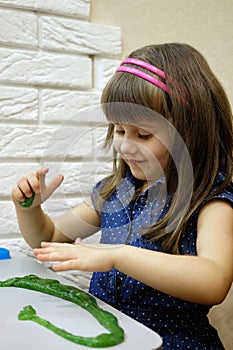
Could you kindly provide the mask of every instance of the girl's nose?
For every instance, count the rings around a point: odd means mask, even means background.
[[[129,155],[130,153],[130,155],[136,153],[137,149],[137,143],[134,141],[129,139],[129,138],[125,138],[121,140],[120,146],[120,150],[121,154],[125,155]]]

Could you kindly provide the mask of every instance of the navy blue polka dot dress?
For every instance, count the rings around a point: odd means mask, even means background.
[[[93,273],[90,285],[90,293],[103,300],[114,307],[155,331],[163,338],[163,350],[185,350],[189,349],[202,350],[219,350],[224,349],[214,328],[209,324],[207,315],[211,306],[192,303],[171,296],[158,291],[112,268],[111,271],[103,273]],[[102,230],[101,243],[110,244],[126,244],[151,250],[162,251],[161,245],[157,242],[149,242],[140,233],[140,229],[155,222],[161,213],[161,207],[164,211],[165,195],[161,190],[163,181],[159,180],[147,191],[139,195],[136,200],[132,200],[138,182],[128,173],[126,177],[118,187],[116,192],[111,195],[103,204],[101,215],[101,224]],[[181,254],[197,255],[196,247],[198,211],[191,216],[181,249]],[[230,185],[227,189],[216,197],[227,200],[233,205],[233,185]],[[97,202],[99,183],[93,190],[92,200],[95,207]],[[223,177],[220,173],[216,181],[216,187],[223,181]]]

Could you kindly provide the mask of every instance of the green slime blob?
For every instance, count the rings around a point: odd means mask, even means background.
[[[18,201],[19,205],[25,208],[27,208],[31,206],[33,202],[35,195],[34,191],[31,197],[25,197],[25,200],[23,201]]]
[[[26,306],[19,312],[18,317],[19,320],[30,320],[39,324],[70,341],[79,344],[97,348],[102,347],[110,347],[122,343],[124,340],[124,330],[119,326],[117,318],[111,313],[100,308],[97,303],[95,298],[89,294],[73,286],[61,284],[60,282],[54,279],[47,279],[41,278],[35,275],[27,275],[23,277],[16,277],[8,279],[4,281],[0,281],[0,287],[14,287],[28,289],[37,291],[67,300],[83,308],[95,317],[99,323],[109,331],[109,333],[104,333],[94,337],[88,337],[78,336],[68,332],[66,330],[59,328],[48,321],[38,316],[31,305]]]

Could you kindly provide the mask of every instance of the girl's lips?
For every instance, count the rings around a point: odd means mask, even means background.
[[[126,159],[126,162],[132,164],[141,164],[145,162],[145,160],[140,160]]]

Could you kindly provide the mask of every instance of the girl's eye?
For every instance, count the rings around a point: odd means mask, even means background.
[[[144,135],[145,134],[139,134],[139,137],[146,140],[150,139],[152,136],[152,134],[148,134]]]
[[[115,130],[115,134],[119,135],[123,135],[124,134],[124,130],[116,129]]]

